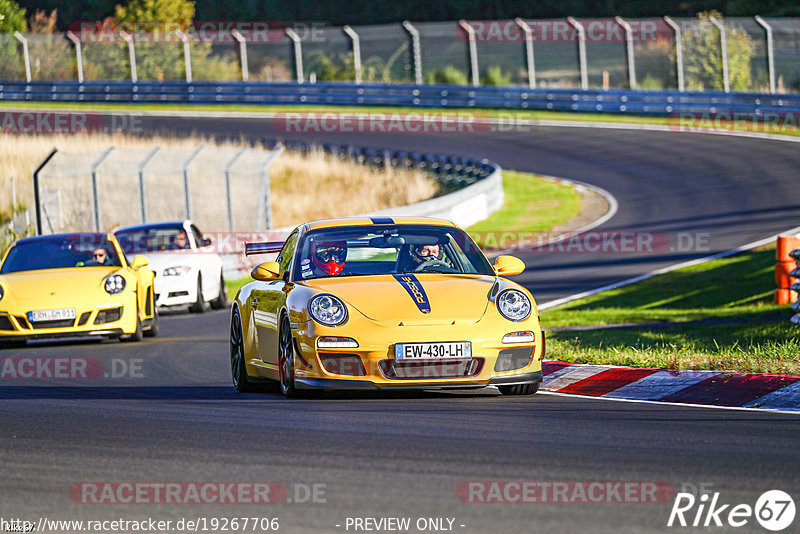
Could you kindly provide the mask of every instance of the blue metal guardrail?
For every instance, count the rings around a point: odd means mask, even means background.
[[[781,114],[800,112],[800,94],[727,93],[718,91],[682,92],[675,90],[609,90],[531,89],[522,87],[392,84],[360,84],[336,82],[314,83],[206,82],[47,82],[0,82],[0,100],[8,102],[80,102],[291,105],[397,106],[427,108],[499,108],[512,110],[527,109],[563,111],[667,115],[688,112],[694,113]]]

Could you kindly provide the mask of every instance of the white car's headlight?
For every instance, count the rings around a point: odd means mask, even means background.
[[[125,278],[118,274],[114,274],[105,279],[104,288],[106,292],[112,295],[117,294],[121,292],[125,289],[126,285]]]
[[[343,302],[335,296],[327,294],[322,294],[314,297],[309,301],[308,308],[310,314],[314,320],[323,325],[328,326],[337,326],[343,324],[347,319],[347,309]]]
[[[163,276],[178,276],[190,273],[191,268],[188,266],[175,266],[173,267],[169,267],[163,270]]]
[[[508,289],[500,293],[496,301],[499,312],[507,319],[514,321],[520,321],[524,320],[530,315],[532,307],[530,299],[521,291],[513,289]]]

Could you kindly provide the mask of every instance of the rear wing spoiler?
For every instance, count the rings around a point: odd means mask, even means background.
[[[258,254],[272,253],[279,252],[283,247],[285,241],[277,241],[273,242],[263,242],[245,243],[245,256],[248,256]]]

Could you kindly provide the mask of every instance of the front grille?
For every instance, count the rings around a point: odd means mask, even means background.
[[[6,315],[0,315],[0,330],[7,330],[11,331],[15,330],[8,316]]]
[[[533,347],[517,347],[515,348],[505,349],[500,351],[494,368],[494,372],[501,372],[517,370],[525,367],[530,363],[533,353]]]
[[[31,327],[29,323],[26,318],[27,317],[21,316],[14,316],[20,328],[26,329],[30,329]]]
[[[119,320],[121,316],[122,312],[122,306],[117,308],[109,309],[102,310],[98,312],[93,324],[97,325],[100,324],[113,322]]]
[[[475,376],[481,372],[485,360],[481,356],[468,359],[456,359],[425,361],[408,361],[389,359],[380,361],[379,366],[383,374],[387,379],[402,380],[429,380],[445,378],[461,378]]]
[[[88,321],[92,312],[88,311],[82,314],[78,322],[78,326],[82,326],[86,324]]]
[[[177,292],[169,292],[168,294],[168,298],[178,297],[183,296],[187,296],[189,295],[188,291],[179,291]]]
[[[326,353],[321,353],[319,357],[325,370],[330,373],[334,374],[352,376],[365,376],[366,372],[362,360],[358,355],[352,354]]]
[[[63,320],[40,321],[31,323],[33,329],[65,328],[74,326],[74,319],[61,319]]]

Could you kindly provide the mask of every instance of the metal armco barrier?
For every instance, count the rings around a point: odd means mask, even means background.
[[[539,110],[666,115],[678,115],[682,113],[718,115],[727,114],[762,116],[769,114],[791,115],[800,110],[800,94],[728,93],[720,91],[686,92],[671,90],[650,91],[623,89],[612,90],[534,89],[518,86],[513,87],[445,85],[328,82],[324,83],[198,82],[0,82],[0,100],[8,102],[48,102],[218,104],[393,106],[425,108],[496,108],[512,110]]]

